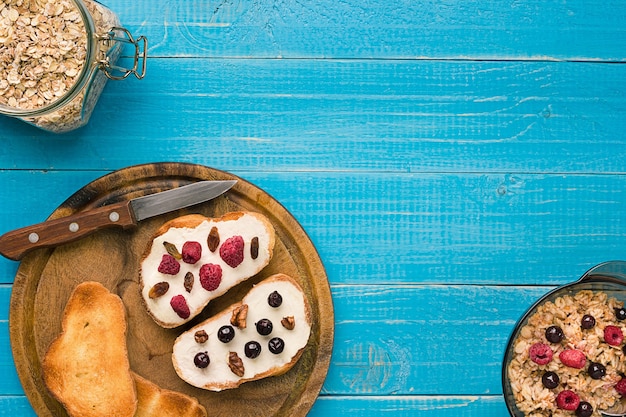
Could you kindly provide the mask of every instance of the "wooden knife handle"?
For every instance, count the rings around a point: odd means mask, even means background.
[[[10,259],[19,260],[29,251],[37,248],[50,247],[77,240],[103,228],[116,226],[125,228],[136,225],[136,221],[132,212],[129,201],[123,201],[62,218],[48,221],[12,231],[0,236],[0,254]]]

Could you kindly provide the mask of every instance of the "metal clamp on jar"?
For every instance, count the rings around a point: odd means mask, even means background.
[[[108,79],[121,80],[132,74],[139,79],[144,78],[146,67],[147,41],[143,35],[135,39],[128,30],[122,27],[116,14],[95,0],[6,0],[0,4],[0,113],[21,119],[42,129],[57,133],[67,132],[83,126],[88,122],[97,101]],[[132,68],[126,68],[115,65],[125,44],[134,45],[134,56]]]

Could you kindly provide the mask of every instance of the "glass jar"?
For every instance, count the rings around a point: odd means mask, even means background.
[[[57,133],[67,132],[84,126],[88,121],[108,79],[121,80],[132,74],[139,79],[144,78],[146,67],[147,41],[145,37],[133,38],[129,31],[121,26],[117,15],[95,0],[4,0],[0,4],[0,113],[18,118],[44,130]],[[134,48],[133,67],[123,68],[116,65],[124,44],[132,44]]]

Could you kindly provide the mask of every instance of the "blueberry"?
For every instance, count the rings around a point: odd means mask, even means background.
[[[284,350],[285,344],[284,346],[284,342],[281,338],[275,337],[268,342],[268,344],[269,350],[274,354],[280,354]]]
[[[581,324],[582,329],[590,329],[594,327],[596,323],[595,318],[590,315],[586,314],[582,317]]]
[[[261,352],[261,346],[258,342],[254,341],[251,341],[246,344],[244,348],[244,352],[247,358],[253,359],[259,356]]]
[[[592,416],[593,412],[593,408],[591,404],[585,401],[581,401],[579,404],[578,408],[576,409],[575,414],[578,417],[588,417]]]
[[[272,322],[268,319],[261,319],[256,323],[256,327],[257,331],[259,334],[264,336],[268,335],[272,332],[273,328]]]
[[[564,338],[564,334],[561,328],[557,326],[551,326],[547,328],[545,332],[545,336],[548,341],[552,343],[559,343]]]
[[[235,332],[233,327],[229,325],[226,325],[221,327],[218,331],[217,337],[221,342],[226,343],[230,342],[234,337],[235,336]]]
[[[210,360],[207,352],[201,352],[196,354],[194,358],[194,362],[195,366],[202,369],[208,367]]]
[[[280,306],[282,303],[282,297],[277,291],[273,291],[268,297],[268,304],[272,307],[276,308]]]
[[[597,380],[603,378],[606,374],[606,370],[605,366],[599,363],[592,362],[589,366],[588,369],[588,373],[591,378]]]
[[[558,376],[555,372],[549,371],[548,371],[543,374],[542,378],[542,382],[545,387],[549,389],[553,389],[557,387],[559,384],[560,380]]]
[[[622,307],[623,308],[615,308],[615,315],[617,319],[621,321],[622,320],[626,319],[626,309]]]

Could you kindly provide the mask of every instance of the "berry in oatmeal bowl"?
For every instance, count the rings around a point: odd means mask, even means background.
[[[602,291],[583,289],[570,292],[539,304],[509,344],[510,357],[505,370],[511,393],[520,416],[535,417],[584,417],[601,417],[600,411],[612,408],[626,393],[626,345],[623,340],[626,329],[626,314],[622,302]]]

